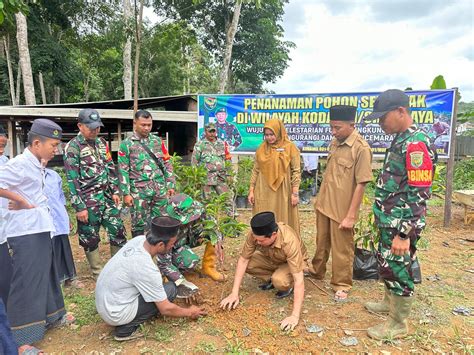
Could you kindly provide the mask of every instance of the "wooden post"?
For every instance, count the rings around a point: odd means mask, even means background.
[[[8,131],[9,139],[11,144],[10,151],[10,159],[16,156],[18,152],[17,145],[16,126],[16,124],[12,117],[11,117],[9,121],[8,122]]]
[[[446,175],[446,188],[445,193],[444,216],[444,227],[449,229],[451,220],[452,195],[453,191],[453,181],[455,157],[456,137],[457,112],[458,108],[458,90],[459,89],[455,88],[455,102],[453,114],[451,133],[450,150],[449,157],[447,162]]]
[[[120,123],[120,120],[117,124],[117,132],[118,137],[117,139],[119,148],[122,140],[121,121]]]

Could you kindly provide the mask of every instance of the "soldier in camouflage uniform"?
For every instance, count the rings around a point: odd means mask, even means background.
[[[213,194],[220,195],[227,192],[229,196],[227,207],[229,213],[233,213],[233,198],[232,193],[227,183],[230,176],[228,169],[231,167],[226,167],[226,161],[230,162],[231,158],[227,143],[217,138],[216,133],[216,125],[213,123],[208,123],[205,127],[205,138],[195,144],[191,161],[193,165],[201,165],[205,167],[207,171],[207,182],[203,189],[204,200],[209,200]]]
[[[171,281],[175,282],[178,287],[178,294],[182,297],[186,297],[198,290],[197,286],[186,280],[182,273],[195,270],[200,262],[199,256],[194,253],[191,249],[206,243],[206,248],[203,258],[202,273],[209,276],[216,281],[221,281],[225,280],[225,275],[216,270],[216,265],[217,259],[223,260],[222,245],[223,239],[220,233],[216,246],[213,246],[211,242],[203,235],[203,228],[202,221],[207,219],[203,206],[186,194],[176,194],[169,199],[165,214],[170,217],[180,220],[182,224],[178,234],[178,239],[173,248],[168,254],[158,255],[157,263],[163,275]]]
[[[431,187],[436,159],[436,154],[427,134],[415,126],[409,110],[409,97],[401,90],[389,90],[382,93],[375,102],[373,113],[365,119],[379,119],[379,124],[386,134],[396,134],[386,154],[382,170],[378,178],[373,209],[380,234],[379,248],[377,255],[380,275],[385,285],[385,297],[381,303],[370,302],[365,305],[369,311],[389,313],[388,321],[368,329],[368,336],[377,339],[405,337],[408,333],[407,319],[410,313],[414,297],[414,284],[411,266],[420,234],[425,226],[426,202],[431,196]]]
[[[110,243],[110,250],[112,257],[126,242],[126,234],[118,207],[120,203],[118,180],[110,151],[104,139],[98,137],[99,129],[103,125],[97,110],[85,109],[79,112],[78,120],[79,134],[66,145],[64,153],[64,163],[71,195],[71,203],[76,212],[77,220],[77,228],[80,244],[84,249],[92,271],[93,275],[98,275],[101,269],[101,264],[98,247],[100,239],[99,230],[101,225],[106,229]]]
[[[151,114],[145,110],[140,110],[135,113],[133,135],[121,143],[118,154],[118,167],[120,188],[124,196],[124,204],[131,207],[132,227],[132,237],[143,235],[149,228],[148,224],[153,218],[161,215],[161,211],[166,205],[168,196],[174,195],[175,180],[169,154],[161,138],[156,135],[150,133],[153,123]]]
[[[215,115],[217,120],[216,124],[217,134],[217,138],[222,140],[226,142],[230,145],[230,149],[233,150],[239,146],[242,142],[242,138],[237,128],[234,124],[227,122],[227,111],[224,107],[217,110]]]

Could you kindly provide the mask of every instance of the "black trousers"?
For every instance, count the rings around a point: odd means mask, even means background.
[[[18,345],[32,344],[43,339],[47,328],[60,319],[66,314],[63,297],[53,260],[52,244],[49,232],[26,235],[6,239],[9,247],[8,259],[11,265],[7,268],[11,273],[10,277],[1,277],[0,289],[9,289],[6,306],[7,314],[13,334]],[[6,256],[3,249],[2,257]]]
[[[141,324],[150,319],[157,316],[160,313],[154,302],[146,302],[140,294],[139,299],[138,298],[139,303],[136,316],[130,323],[123,325],[115,327],[115,335],[119,337],[126,337],[132,334]],[[177,289],[176,285],[172,282],[167,282],[163,284],[167,298],[171,303],[176,297],[177,293]]]

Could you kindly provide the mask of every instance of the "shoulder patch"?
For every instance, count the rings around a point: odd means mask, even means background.
[[[163,160],[168,161],[170,158],[170,156],[164,142],[162,140],[161,143],[161,148],[163,156]]]
[[[431,187],[433,176],[433,164],[428,151],[426,143],[417,141],[419,142],[412,142],[408,143],[406,154],[406,167],[408,179],[408,185],[416,187]]]
[[[109,144],[105,144],[106,152],[106,161],[108,162],[112,161],[112,155],[108,145]]]

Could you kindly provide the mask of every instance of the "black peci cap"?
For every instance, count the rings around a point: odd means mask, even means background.
[[[342,121],[353,122],[355,121],[356,112],[358,107],[346,105],[336,105],[331,107],[330,108],[330,120],[338,121]]]
[[[273,212],[268,211],[266,212],[261,212],[252,217],[250,223],[253,234],[259,236],[264,236],[269,235],[277,230],[278,226],[275,220],[275,216]]]
[[[150,232],[154,237],[161,238],[171,238],[177,235],[180,225],[181,227],[181,222],[175,218],[163,216],[161,217],[156,217],[152,219]]]

